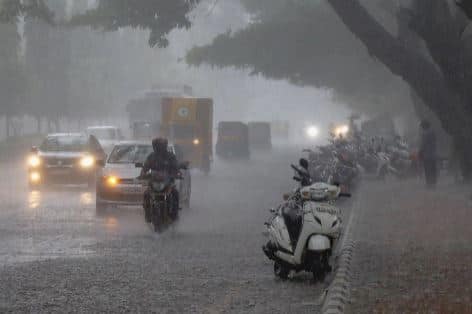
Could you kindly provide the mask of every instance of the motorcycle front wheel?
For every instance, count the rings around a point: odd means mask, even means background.
[[[152,222],[154,229],[155,232],[159,233],[163,231],[164,223],[164,217],[163,213],[165,209],[162,203],[159,203],[157,207],[153,209]]]

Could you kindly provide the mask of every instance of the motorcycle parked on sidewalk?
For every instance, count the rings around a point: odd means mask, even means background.
[[[314,183],[301,187],[286,197],[286,201],[275,210],[270,210],[274,215],[266,225],[269,237],[268,243],[263,246],[263,251],[269,259],[274,261],[274,272],[277,277],[287,279],[291,270],[298,272],[303,271],[312,272],[315,281],[322,281],[331,270],[329,261],[336,243],[341,234],[342,225],[339,208],[334,205],[334,201],[340,197],[350,197],[350,194],[342,193],[339,186],[322,183]],[[299,177],[295,176],[295,181],[302,182]],[[297,166],[292,168],[300,170]]]

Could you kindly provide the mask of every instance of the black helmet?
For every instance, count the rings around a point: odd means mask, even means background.
[[[155,138],[154,140],[153,138],[152,144],[154,152],[159,153],[166,152],[168,147],[168,140],[164,138]]]

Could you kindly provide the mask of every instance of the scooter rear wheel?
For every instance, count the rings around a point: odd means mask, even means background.
[[[277,262],[274,262],[274,275],[278,277],[285,280],[288,279],[289,274],[291,270],[286,267]]]

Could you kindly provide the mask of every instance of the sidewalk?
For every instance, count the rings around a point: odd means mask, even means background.
[[[367,183],[359,192],[360,199],[356,214],[358,215],[357,225],[353,226],[357,247],[353,266],[354,276],[352,284],[352,303],[348,309],[348,313],[472,313],[472,208],[468,205],[469,188],[442,184],[435,191],[427,191],[420,182]]]

